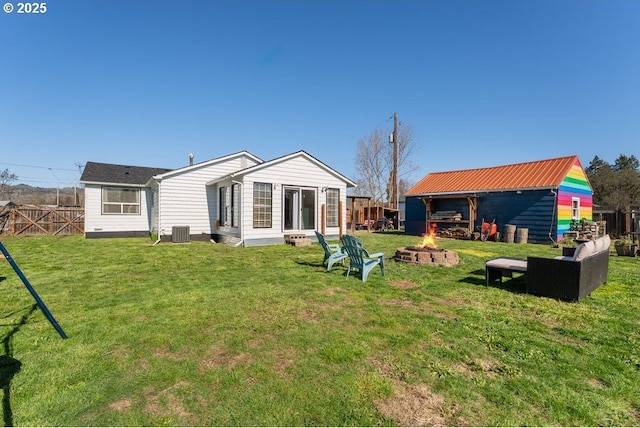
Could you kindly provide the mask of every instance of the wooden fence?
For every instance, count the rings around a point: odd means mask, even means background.
[[[5,210],[0,213],[0,233],[18,236],[57,235],[73,235],[84,234],[84,221],[85,217],[83,208],[71,207],[49,207],[41,206],[21,205]]]

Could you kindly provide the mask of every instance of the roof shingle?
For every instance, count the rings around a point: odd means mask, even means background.
[[[82,182],[137,185],[144,186],[149,179],[155,175],[165,173],[171,171],[171,169],[110,164],[94,162],[87,162],[80,180]]]

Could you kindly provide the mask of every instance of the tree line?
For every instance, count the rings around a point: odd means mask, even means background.
[[[604,208],[619,210],[630,212],[632,209],[640,207],[640,162],[635,155],[628,156],[621,153],[615,160],[613,165],[596,155],[585,170],[593,190],[593,203]]]

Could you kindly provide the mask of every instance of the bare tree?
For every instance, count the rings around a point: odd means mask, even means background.
[[[18,179],[18,176],[12,173],[7,169],[0,172],[0,199],[8,199],[9,193],[9,187],[12,183]]]
[[[390,133],[377,128],[359,140],[355,162],[357,187],[355,191],[356,195],[372,197],[372,203],[383,203],[389,201],[392,191],[393,146],[389,141]],[[398,175],[398,191],[401,196],[412,185],[408,181],[408,177],[417,170],[418,166],[411,162],[411,156],[417,147],[415,142],[413,129],[410,125],[400,122],[398,128],[398,157],[397,161]]]

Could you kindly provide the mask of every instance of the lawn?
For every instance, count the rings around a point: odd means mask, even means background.
[[[458,251],[460,262],[456,267],[415,266],[390,261],[396,247],[417,244],[418,238],[394,233],[362,235],[365,247],[388,256],[386,277],[376,268],[364,284],[355,276],[345,278],[340,265],[327,274],[321,265],[322,253],[317,243],[309,247],[278,246],[245,248],[202,242],[152,245],[149,239],[112,239],[86,240],[81,237],[1,238],[9,251],[70,338],[62,341],[6,261],[0,259],[0,336],[2,343],[0,362],[4,424],[26,426],[259,426],[497,425],[640,426],[640,259],[611,255],[608,282],[579,304],[526,295],[522,276],[488,287],[484,285],[484,261],[495,256],[557,256],[560,251],[545,245],[439,240],[441,247]]]

